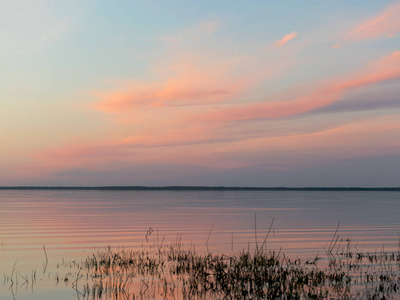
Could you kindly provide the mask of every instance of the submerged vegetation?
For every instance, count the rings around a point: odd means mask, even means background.
[[[288,258],[282,251],[268,251],[265,241],[262,245],[256,244],[254,251],[246,250],[234,255],[199,253],[192,247],[185,249],[180,238],[169,245],[156,244],[139,250],[124,250],[114,251],[110,248],[97,252],[75,266],[80,270],[76,280],[72,279],[79,297],[83,299],[104,299],[108,298],[123,299],[389,299],[400,295],[400,252],[371,252],[354,251],[350,240],[340,240],[336,233],[324,256],[309,260]]]
[[[157,239],[152,244],[146,234],[148,246],[135,250],[105,248],[80,261],[63,262],[62,266],[67,270],[64,275],[48,276],[60,284],[71,287],[75,290],[77,299],[257,299],[400,299],[400,244],[397,252],[363,252],[354,247],[350,240],[341,239],[336,231],[323,256],[316,255],[313,259],[304,259],[288,257],[281,251],[274,251],[267,249],[267,236],[262,244],[255,242],[253,250],[248,249],[232,255],[214,254],[207,251],[198,253],[193,246],[185,248],[179,234],[176,240],[167,245]],[[4,275],[4,285],[10,285],[11,293],[20,276],[20,283],[35,285],[36,273],[32,273],[31,284],[27,276],[18,275],[15,266],[10,276]],[[43,269],[43,275],[47,272],[47,253],[43,246],[46,259]]]

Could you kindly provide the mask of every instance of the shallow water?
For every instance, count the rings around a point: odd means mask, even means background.
[[[400,231],[400,192],[342,191],[147,191],[0,191],[0,267],[3,274],[21,273],[18,283],[11,290],[8,282],[0,287],[0,299],[42,299],[47,297],[61,299],[76,299],[73,289],[62,284],[55,285],[54,277],[62,271],[56,267],[62,262],[86,257],[96,250],[110,246],[114,248],[139,248],[158,241],[170,242],[177,239],[177,234],[182,234],[182,242],[188,246],[192,244],[200,251],[208,247],[209,251],[224,253],[238,252],[242,249],[254,248],[256,243],[262,244],[271,226],[271,231],[267,239],[267,248],[277,250],[281,249],[288,255],[306,257],[325,252],[340,222],[338,233],[341,238],[350,239],[356,247],[365,251],[397,250],[399,242],[398,235]],[[37,280],[33,288],[21,278],[33,277],[32,270],[36,270]],[[49,262],[45,267],[46,255]]]

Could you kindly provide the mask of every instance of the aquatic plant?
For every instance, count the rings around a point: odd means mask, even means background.
[[[177,298],[190,299],[387,299],[399,293],[400,283],[400,253],[377,252],[373,253],[353,252],[350,240],[340,240],[335,238],[336,242],[331,243],[324,258],[317,256],[308,260],[288,258],[283,252],[270,251],[263,247],[258,247],[253,251],[247,250],[234,255],[214,254],[209,252],[199,253],[193,247],[185,248],[179,239],[168,245],[152,245],[139,250],[120,250],[115,252],[110,248],[97,252],[82,262],[79,266],[80,270],[86,274],[86,283],[80,291],[82,298],[89,297],[101,299],[103,294],[116,295],[123,299],[173,299]]]
[[[182,235],[178,234],[176,239],[168,244],[158,238],[150,241],[151,232],[146,235],[147,245],[139,249],[113,249],[109,247],[97,251],[81,261],[62,262],[55,277],[56,284],[73,287],[78,299],[249,299],[388,299],[400,296],[400,238],[398,252],[377,251],[373,252],[364,252],[353,246],[351,239],[343,239],[337,234],[338,228],[324,254],[307,259],[289,257],[282,251],[269,250],[266,243],[270,229],[262,244],[257,242],[257,232],[252,248],[228,255],[206,251],[198,252],[193,246],[185,247],[182,241]],[[4,285],[8,285],[12,294],[24,285],[33,287],[37,279],[36,270],[29,276],[18,273],[16,261],[10,275],[4,274]],[[40,276],[51,276],[47,269],[48,259],[45,247],[43,247],[45,261]]]

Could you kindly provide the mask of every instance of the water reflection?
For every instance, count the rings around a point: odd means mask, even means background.
[[[368,247],[380,247],[384,242],[388,248],[392,244],[397,245],[397,235],[400,223],[397,213],[400,207],[399,196],[397,192],[293,192],[189,191],[49,191],[2,191],[0,198],[1,209],[0,216],[0,237],[4,250],[19,250],[41,248],[44,244],[50,249],[86,249],[111,245],[117,247],[139,247],[144,241],[144,236],[149,227],[157,229],[159,234],[169,239],[174,237],[178,232],[183,234],[184,239],[201,247],[207,238],[210,228],[214,224],[209,243],[215,250],[224,251],[230,247],[233,232],[234,245],[238,247],[254,241],[255,212],[257,216],[257,234],[261,237],[265,234],[274,218],[273,234],[268,238],[271,245],[302,251],[324,247],[339,222],[341,235]]]
[[[229,253],[253,247],[256,238],[262,243],[274,218],[274,221],[267,245],[270,249],[281,249],[288,254],[304,256],[324,251],[324,247],[329,243],[340,221],[339,235],[345,239],[349,238],[360,248],[367,250],[381,249],[396,250],[398,246],[400,194],[396,192],[360,192],[268,191],[0,191],[0,219],[1,269],[10,273],[16,260],[20,272],[42,268],[44,256],[43,245],[45,245],[50,259],[50,267],[55,267],[63,259],[74,259],[85,256],[96,248],[113,247],[139,248],[146,243],[146,233],[151,227],[153,231],[149,237],[150,241],[163,238],[167,241],[174,241],[178,233],[182,233],[182,241],[188,245],[193,244],[199,250],[205,250],[206,244],[211,251]]]

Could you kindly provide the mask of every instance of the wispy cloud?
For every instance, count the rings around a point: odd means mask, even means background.
[[[351,112],[356,111],[373,111],[387,109],[396,109],[400,108],[400,101],[396,98],[382,99],[380,94],[378,100],[375,94],[373,99],[369,98],[363,99],[342,101],[336,102],[331,105],[322,108],[317,110],[316,113],[322,112],[331,113]]]
[[[162,58],[151,62],[148,69],[149,73],[147,77],[137,80],[128,80],[121,84],[116,84],[115,88],[111,90],[90,92],[102,100],[94,102],[93,107],[99,110],[111,113],[125,113],[144,108],[158,108],[206,105],[230,101],[248,87],[252,79],[247,78],[245,74],[240,74],[239,69],[248,62],[249,57],[242,57],[237,54],[218,53],[218,51],[213,51],[209,44],[216,43],[213,34],[221,26],[219,21],[199,22],[194,26],[184,29],[175,34],[162,38],[161,42],[166,50]]]
[[[132,163],[147,163],[175,162],[186,159],[209,164],[210,161],[195,158],[201,157],[205,158],[211,149],[209,144],[220,145],[229,144],[221,149],[228,152],[238,147],[244,140],[246,147],[252,144],[251,140],[257,140],[267,135],[261,130],[257,133],[241,132],[237,130],[238,126],[243,129],[246,123],[251,123],[256,120],[275,120],[301,114],[330,105],[341,99],[342,95],[350,90],[400,77],[400,51],[371,62],[358,71],[343,75],[339,77],[329,78],[317,84],[313,91],[302,96],[290,98],[284,93],[278,95],[273,103],[269,98],[267,102],[248,103],[244,102],[229,102],[219,107],[205,105],[201,110],[183,107],[178,111],[176,106],[171,113],[166,105],[178,100],[190,104],[196,97],[190,97],[184,101],[178,97],[179,93],[169,94],[162,89],[158,90],[159,86],[142,87],[143,91],[138,90],[134,91],[137,98],[133,99],[129,94],[123,94],[114,93],[101,104],[108,104],[102,108],[118,115],[123,114],[128,110],[133,111],[140,120],[138,124],[144,128],[137,133],[128,135],[124,138],[110,142],[94,145],[65,147],[42,153],[41,157],[72,165],[86,164],[90,165],[102,159],[122,161],[126,160]],[[292,146],[287,142],[292,141],[293,145],[301,144],[298,138],[291,138],[284,134],[278,144],[282,150]],[[156,97],[157,92],[160,95],[174,95],[175,97]],[[276,138],[270,137],[275,143],[280,134],[278,133]],[[316,148],[321,139],[317,139],[314,144]],[[210,97],[214,89],[209,89]],[[225,93],[216,97],[226,97]],[[267,134],[274,136],[273,130]],[[146,97],[140,98],[140,93]],[[148,107],[149,111],[141,109]],[[311,136],[317,136],[316,132]],[[158,150],[163,147],[163,151]]]
[[[239,121],[261,119],[274,119],[301,114],[319,108],[329,105],[339,100],[343,93],[351,89],[359,88],[363,86],[370,85],[385,81],[391,79],[400,77],[400,51],[399,51],[367,64],[362,70],[336,78],[331,79],[319,84],[319,87],[307,95],[288,100],[269,102],[263,102],[241,105],[223,110],[200,115],[198,119],[205,121],[224,122]]]
[[[296,37],[297,37],[298,33],[294,31],[291,33],[287,34],[281,39],[274,44],[278,47],[281,47]]]
[[[115,91],[106,92],[94,92],[94,94],[103,100],[95,103],[94,107],[100,110],[110,112],[122,112],[140,107],[167,107],[180,106],[201,105],[226,101],[230,99],[246,87],[247,81],[245,78],[229,78],[229,66],[223,62],[215,62],[215,70],[211,70],[210,66],[200,65],[194,58],[191,62],[183,57],[179,62],[174,63],[167,67],[171,75],[165,78],[148,82],[144,81],[132,82],[125,83],[126,87],[119,88]]]
[[[252,139],[247,139],[245,143],[234,141],[227,143],[223,143],[210,149],[206,144],[191,144],[184,147],[177,145],[167,145],[162,148],[154,147],[154,141],[144,147],[137,147],[135,141],[130,141],[126,144],[123,143],[85,147],[80,146],[44,153],[42,158],[56,166],[53,170],[63,170],[77,168],[96,171],[103,170],[113,170],[115,166],[136,166],[132,169],[145,165],[148,167],[167,164],[176,165],[185,163],[191,166],[218,170],[231,168],[252,167],[263,165],[268,169],[282,169],[286,166],[289,170],[298,167],[318,165],[324,164],[328,165],[337,161],[350,158],[392,154],[398,152],[398,141],[393,138],[400,128],[400,123],[397,116],[391,117],[386,116],[353,123],[346,125],[309,133],[270,137],[261,135]],[[149,175],[149,180],[161,175],[166,176],[171,168],[167,168],[162,175],[158,171],[153,175]],[[348,151],[349,147],[358,151]]]
[[[363,22],[354,28],[349,32],[344,37],[349,40],[360,41],[365,39],[369,39],[381,37],[390,37],[400,32],[400,2],[396,1],[385,8],[382,12],[375,16]]]
[[[277,49],[270,48],[266,52],[263,45],[254,51],[253,55],[244,55],[237,51],[222,51],[218,49],[214,49],[208,45],[216,42],[212,35],[219,26],[221,22],[202,22],[196,25],[162,39],[167,50],[163,58],[150,63],[148,77],[142,79],[116,83],[113,89],[103,91],[99,90],[90,92],[101,100],[93,102],[92,107],[98,110],[113,114],[119,118],[125,114],[133,113],[137,116],[139,112],[146,114],[150,111],[155,114],[156,108],[174,108],[195,106],[199,107],[203,106],[208,110],[211,106],[242,101],[244,94],[261,82],[265,83],[272,78],[277,78],[293,65],[293,59],[289,56],[282,62],[275,59]]]

